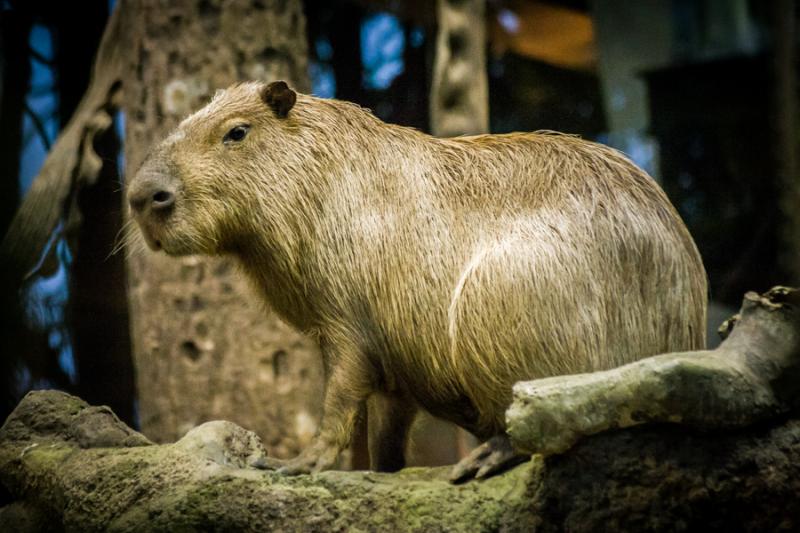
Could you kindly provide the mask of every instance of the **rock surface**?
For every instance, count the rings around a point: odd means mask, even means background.
[[[800,527],[800,421],[790,418],[737,431],[705,433],[675,425],[644,426],[608,432],[585,439],[564,454],[545,458],[537,455],[529,462],[492,479],[453,486],[446,481],[448,469],[408,469],[396,474],[333,471],[311,476],[286,477],[245,467],[263,455],[263,448],[255,435],[229,422],[213,422],[196,428],[175,444],[154,445],[122,424],[109,412],[57,391],[30,392],[0,430],[0,480],[12,502],[0,511],[0,531],[143,531],[495,531],[573,531],[667,529],[790,530]]]

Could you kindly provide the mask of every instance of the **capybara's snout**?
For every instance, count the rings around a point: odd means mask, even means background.
[[[177,209],[178,193],[177,180],[161,165],[151,159],[145,162],[128,185],[127,199],[133,218],[142,231],[145,241],[152,250],[162,250],[168,227],[174,224],[174,215]]]
[[[146,217],[151,214],[166,214],[172,209],[175,203],[175,187],[165,174],[147,169],[143,169],[136,177],[128,192],[128,201],[131,209],[136,217]]]

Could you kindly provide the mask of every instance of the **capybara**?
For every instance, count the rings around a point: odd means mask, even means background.
[[[172,255],[203,254],[235,256],[263,299],[289,323],[320,340],[327,376],[323,418],[312,446],[280,468],[291,474],[333,467],[341,450],[350,443],[359,412],[367,404],[371,467],[387,471],[401,469],[408,426],[419,408],[456,423],[487,442],[454,470],[454,480],[483,477],[519,460],[504,433],[504,417],[515,381],[607,369],[662,352],[701,349],[705,344],[706,277],[699,253],[684,224],[656,182],[616,150],[578,138],[550,132],[435,138],[413,129],[387,124],[355,104],[296,93],[285,82],[248,82],[220,91],[207,106],[185,119],[169,137],[153,149],[129,185],[128,202],[150,248]]]

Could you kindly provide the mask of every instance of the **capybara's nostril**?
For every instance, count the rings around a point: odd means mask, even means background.
[[[152,197],[152,207],[154,211],[164,211],[170,208],[174,205],[175,200],[175,196],[172,192],[161,190],[154,193]]]
[[[163,213],[172,207],[175,202],[175,197],[174,193],[157,185],[143,184],[144,185],[132,191],[129,197],[129,203],[133,211],[139,213],[143,213],[149,211]]]

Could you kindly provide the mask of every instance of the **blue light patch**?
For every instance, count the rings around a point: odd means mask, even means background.
[[[388,13],[379,13],[366,18],[361,25],[361,39],[362,61],[365,70],[364,75],[364,86],[369,89],[387,89],[398,75],[402,73],[404,69],[403,53],[405,46],[405,37],[402,25],[396,17]]]

